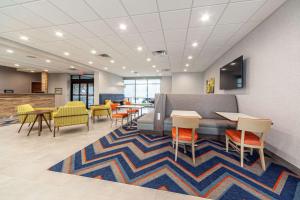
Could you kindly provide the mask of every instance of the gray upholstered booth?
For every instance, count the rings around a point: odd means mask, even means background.
[[[224,130],[228,128],[236,128],[236,123],[229,121],[219,116],[214,112],[238,112],[238,107],[237,100],[235,95],[220,95],[222,94],[214,95],[203,95],[169,94],[161,94],[156,96],[156,100],[155,111],[152,113],[147,114],[138,120],[138,127],[140,130],[159,131],[171,131],[172,126],[172,122],[170,116],[172,110],[193,110],[199,113],[203,118],[200,122],[199,128],[197,131],[202,134],[210,134],[217,135],[224,134]]]

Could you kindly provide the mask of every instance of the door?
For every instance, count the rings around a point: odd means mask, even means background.
[[[90,76],[92,75],[72,75],[71,78],[71,100],[74,101],[83,101],[87,108],[94,104],[94,81],[93,77]]]

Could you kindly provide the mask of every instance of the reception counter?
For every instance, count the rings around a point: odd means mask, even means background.
[[[34,107],[54,107],[55,105],[55,94],[35,93],[25,93],[23,94],[0,94],[0,118],[4,117],[8,117],[17,114],[16,109],[18,105],[26,104],[30,104]]]

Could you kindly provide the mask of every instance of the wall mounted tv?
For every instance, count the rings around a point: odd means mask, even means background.
[[[220,69],[220,89],[225,90],[229,90],[243,88],[244,86],[244,73],[243,56],[240,56],[240,57],[234,60],[221,68]]]

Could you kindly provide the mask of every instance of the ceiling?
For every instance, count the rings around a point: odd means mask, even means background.
[[[0,0],[0,64],[13,67],[17,64],[20,69],[40,71],[45,70],[52,72],[70,72],[70,66],[74,67],[81,73],[88,73],[97,70],[105,70],[121,76],[148,76],[169,75],[173,72],[199,72],[203,71],[218,58],[278,8],[285,0]],[[153,56],[151,51],[166,50],[168,56]],[[101,58],[98,54],[109,54],[112,58]],[[126,30],[120,30],[120,24],[126,25]],[[96,54],[91,54],[92,50],[96,50]],[[55,34],[63,34],[62,38]],[[136,48],[142,47],[141,52]],[[8,48],[14,52],[7,52]],[[30,58],[26,56],[33,56],[37,58]],[[164,69],[171,69],[165,73]],[[148,57],[152,61],[146,61]],[[52,62],[46,62],[46,58]],[[65,55],[66,51],[70,55]],[[187,58],[192,55],[192,59]]]

